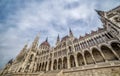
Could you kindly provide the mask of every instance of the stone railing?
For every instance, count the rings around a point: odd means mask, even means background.
[[[63,72],[64,73],[72,72],[77,71],[85,70],[92,69],[102,68],[111,67],[118,67],[116,66],[120,67],[120,61],[108,61],[110,62],[105,62],[96,64],[86,65],[78,67],[76,67],[68,69],[64,69]]]

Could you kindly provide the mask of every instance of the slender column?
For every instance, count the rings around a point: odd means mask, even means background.
[[[75,62],[77,68],[78,66],[77,55],[75,55]]]
[[[51,70],[53,70],[54,59],[53,61],[52,59],[51,64]]]
[[[62,60],[61,69],[63,69],[63,58]]]
[[[55,67],[56,67],[56,70],[58,70],[58,59]]]
[[[108,34],[108,33],[105,34],[108,36],[111,40],[111,38]]]
[[[102,39],[105,43],[106,42],[106,38],[105,34],[102,34]]]
[[[102,56],[106,63],[107,62],[109,61],[105,58],[105,56],[100,48],[98,48],[98,49]]]
[[[68,66],[67,64],[69,70],[70,66],[70,59],[71,58],[67,57],[67,62]]]
[[[47,62],[46,71],[48,71],[49,67],[49,65],[50,61]]]
[[[96,64],[96,61],[92,53],[90,53],[95,64]]]
[[[86,60],[84,55],[83,54],[83,58],[85,65],[87,65]]]

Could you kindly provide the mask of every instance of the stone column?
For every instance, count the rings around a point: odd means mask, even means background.
[[[87,65],[86,60],[84,55],[83,54],[83,58],[85,65]]]
[[[75,62],[77,68],[78,66],[77,55],[75,55]]]
[[[63,58],[62,61],[61,69],[63,69]]]
[[[70,65],[70,59],[68,55],[67,60],[67,65],[68,69],[71,68]]]
[[[95,64],[96,64],[96,61],[92,53],[91,54],[92,58]]]
[[[50,70],[49,69],[49,65],[50,61],[47,62],[46,71]]]
[[[51,64],[51,70],[53,70],[54,59],[53,61],[52,59]]]
[[[105,57],[103,53],[99,47],[98,49],[102,56],[106,63],[107,62],[109,61],[105,58]]]

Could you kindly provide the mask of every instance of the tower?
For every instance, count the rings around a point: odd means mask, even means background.
[[[15,62],[19,62],[19,61],[23,60],[24,57],[27,49],[27,46],[29,45],[25,44],[23,48],[20,52],[16,58]]]
[[[37,45],[38,47],[39,39],[39,33],[35,38],[33,42],[32,43],[32,51],[36,51]]]

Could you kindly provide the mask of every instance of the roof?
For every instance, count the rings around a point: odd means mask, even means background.
[[[67,35],[63,37],[61,41],[63,41],[69,38],[69,36]]]
[[[49,46],[50,48],[50,44],[46,41],[45,40],[42,44],[41,42],[41,46]]]

